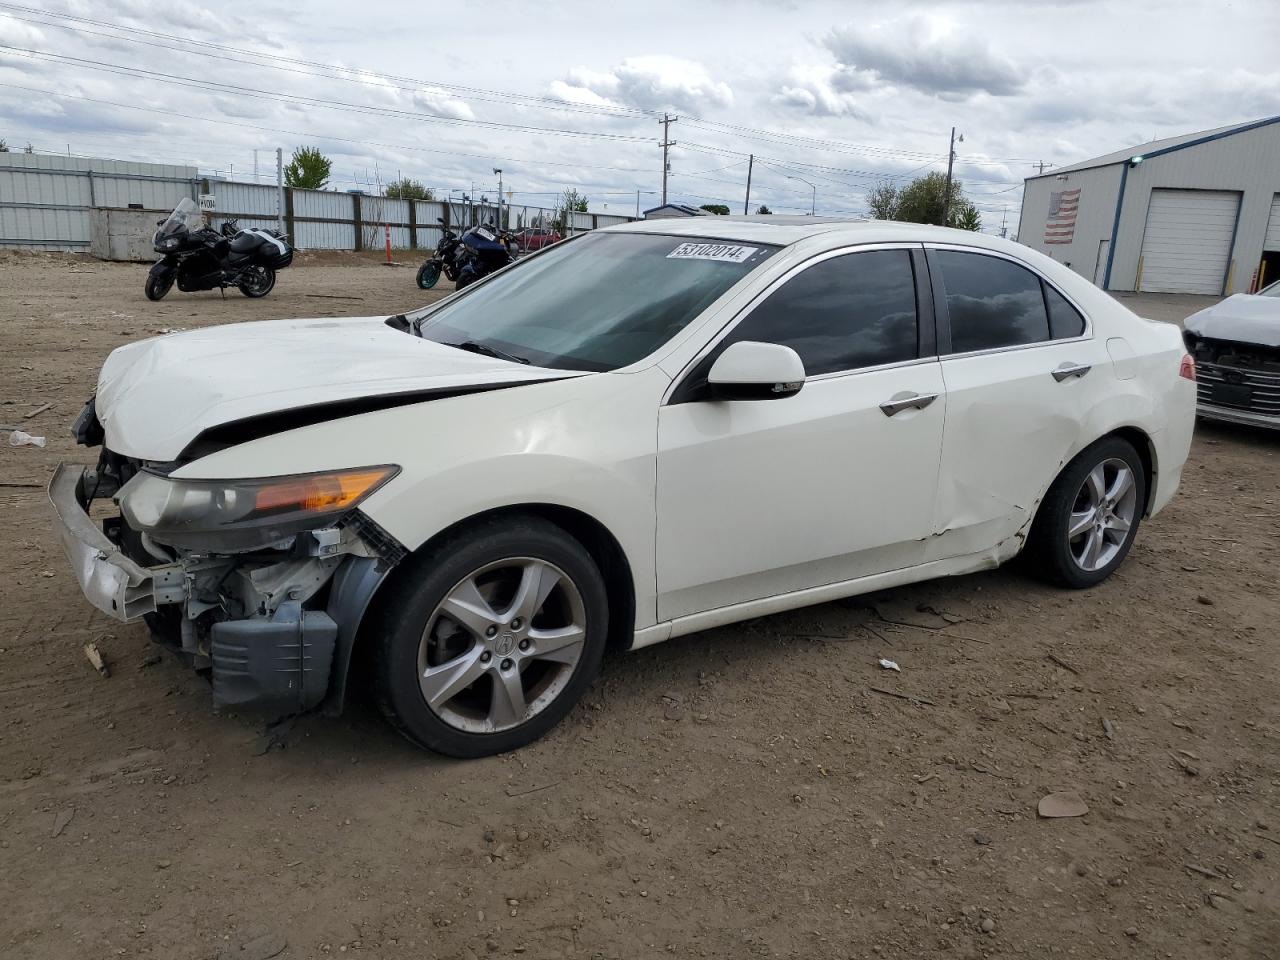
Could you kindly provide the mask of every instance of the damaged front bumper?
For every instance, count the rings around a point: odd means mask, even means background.
[[[278,563],[249,565],[240,558],[180,555],[172,562],[144,566],[128,555],[89,515],[97,475],[83,467],[60,464],[47,488],[60,539],[85,597],[99,610],[124,624],[148,617],[154,636],[178,651],[194,666],[210,672],[215,705],[259,709],[281,716],[322,706],[330,713],[341,712],[346,674],[358,624],[391,564],[361,549],[341,554],[329,539],[309,556],[283,556]],[[158,636],[154,617],[168,611],[178,637],[166,640]]]
[[[143,567],[131,559],[98,528],[85,510],[89,499],[85,486],[86,470],[60,463],[48,487],[48,493],[57,521],[56,526],[65,552],[85,596],[97,609],[122,622],[132,622],[156,611],[159,604],[180,603],[186,598],[183,565],[176,563],[153,567]]]

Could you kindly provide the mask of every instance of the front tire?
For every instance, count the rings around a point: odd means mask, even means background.
[[[605,583],[591,556],[577,540],[547,520],[530,516],[491,520],[455,534],[426,555],[410,560],[380,599],[366,638],[375,644],[374,680],[379,704],[386,718],[407,738],[434,751],[459,758],[476,758],[516,749],[544,735],[569,712],[598,673],[605,648],[609,613]]]
[[[264,297],[269,294],[274,287],[276,280],[276,273],[274,269],[260,265],[256,265],[246,269],[240,280],[238,285],[241,292],[244,296],[255,299]]]
[[[1140,456],[1130,443],[1116,436],[1098,441],[1075,457],[1055,480],[1040,507],[1032,527],[1028,547],[1030,558],[1041,576],[1055,584],[1074,589],[1088,588],[1102,582],[1120,566],[1133,544],[1145,507],[1148,478]]]
[[[433,260],[429,260],[422,265],[419,270],[416,277],[417,285],[422,289],[432,289],[438,281],[441,273],[441,264]]]
[[[144,288],[147,299],[154,302],[162,300],[173,286],[177,270],[163,260],[157,262],[150,268]]]

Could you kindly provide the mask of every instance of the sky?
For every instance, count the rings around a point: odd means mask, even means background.
[[[754,155],[750,201],[779,213],[866,214],[866,192],[882,181],[900,185],[931,170],[945,171],[951,128],[957,129],[955,175],[981,212],[986,232],[1017,224],[1022,180],[1045,164],[1047,169],[1162,137],[1280,114],[1280,3],[1270,0],[1207,3],[1188,0],[984,0],[980,2],[717,0],[449,4],[308,2],[304,12],[278,0],[205,4],[193,1],[0,0],[0,136],[14,149],[196,165],[202,173],[250,179],[274,180],[274,149],[316,146],[333,160],[333,188],[370,190],[404,175],[438,190],[496,195],[498,167],[513,204],[548,205],[567,187],[586,195],[592,212],[626,214],[658,204],[662,178],[661,117],[671,114],[669,200],[744,208],[749,155]]]

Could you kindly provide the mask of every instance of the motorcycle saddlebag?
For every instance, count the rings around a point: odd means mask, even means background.
[[[291,246],[286,246],[286,252],[282,254],[277,254],[272,246],[264,244],[258,255],[265,265],[278,271],[287,267],[292,263],[294,252]]]

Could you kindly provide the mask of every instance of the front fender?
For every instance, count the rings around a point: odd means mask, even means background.
[[[528,504],[565,507],[588,515],[608,530],[620,546],[633,572],[637,629],[653,625],[656,617],[654,560],[657,408],[670,378],[656,366],[636,373],[595,375],[522,386],[360,414],[263,437],[215,453],[182,467],[175,475],[193,478],[287,475],[379,463],[398,463],[402,472],[360,505],[361,510],[410,551],[418,548],[436,534],[468,518],[497,509]]]

